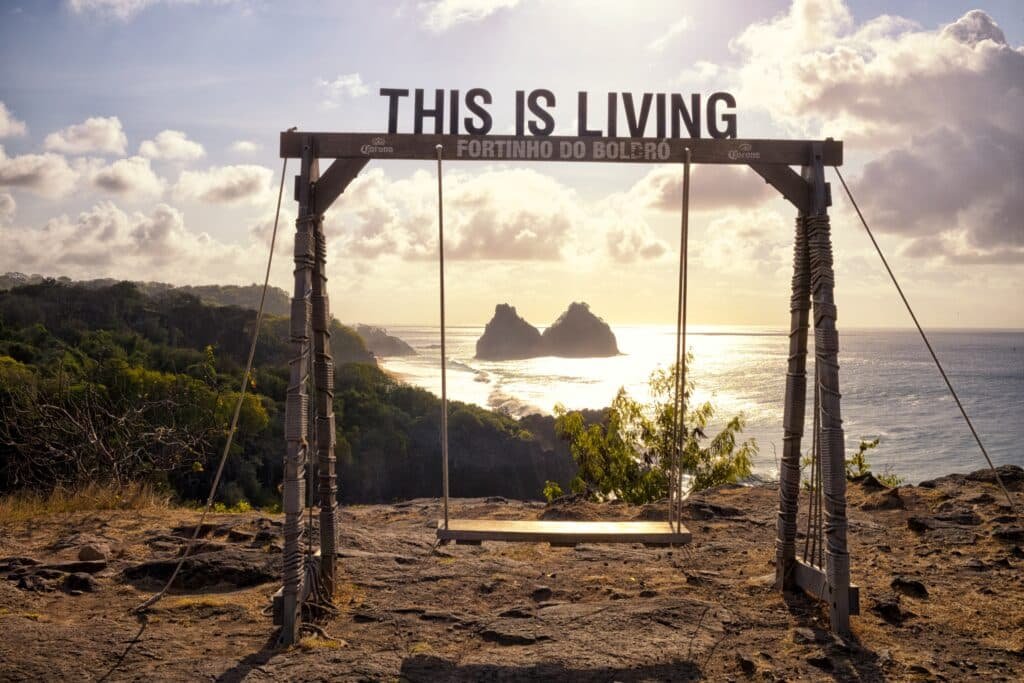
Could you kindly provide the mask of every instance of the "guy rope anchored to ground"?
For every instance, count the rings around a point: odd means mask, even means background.
[[[241,410],[248,386],[262,322],[278,227],[287,163],[286,158],[282,166],[281,179],[266,271],[246,365],[242,377],[239,395],[236,403],[227,437],[215,475],[203,510],[183,553],[168,580],[161,590],[142,603],[131,610],[132,613],[141,613],[161,600],[173,584],[186,560],[191,554],[207,516],[211,509],[237,428]]]
[[[1005,497],[1012,511],[1017,508],[1013,500],[990,456],[948,377],[920,323],[872,232],[838,167],[833,166],[835,171],[850,201],[903,302],[915,325],[935,364],[977,444]]]

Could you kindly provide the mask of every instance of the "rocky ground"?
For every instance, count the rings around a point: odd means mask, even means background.
[[[204,531],[200,552],[185,566],[180,587],[141,618],[128,613],[166,577],[198,513],[181,509],[77,514],[0,525],[0,600],[0,680],[603,680],[1019,680],[1024,669],[1024,521],[1005,504],[987,471],[892,490],[879,489],[870,480],[850,484],[850,541],[854,581],[861,587],[862,615],[853,618],[853,636],[845,641],[830,636],[822,607],[801,595],[783,595],[771,589],[776,490],[770,486],[720,488],[692,498],[685,514],[695,542],[682,549],[584,545],[568,548],[536,544],[433,547],[433,526],[440,509],[436,500],[343,508],[338,615],[320,624],[328,637],[310,635],[298,647],[278,649],[267,608],[279,582],[281,518],[254,513],[216,516]],[[478,499],[455,502],[455,515],[502,518],[652,518],[662,510],[576,503],[546,508],[540,504]],[[1002,468],[1018,506],[1024,505],[1024,470]]]

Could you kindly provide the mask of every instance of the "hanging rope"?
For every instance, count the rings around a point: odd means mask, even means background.
[[[838,167],[833,167],[850,201],[903,302],[936,366],[987,463],[1012,510],[1016,507],[1002,479],[981,439],[940,362],[931,344],[910,304],[887,261],[882,251]]]
[[[812,426],[810,473],[810,479],[808,491],[808,504],[807,527],[803,556],[804,561],[822,567],[822,554],[824,546],[824,530],[822,522],[823,496],[819,425],[820,401],[820,380],[818,370],[817,357],[815,357],[814,370],[814,400]]]
[[[691,151],[689,147],[685,149],[681,209],[680,238],[680,258],[677,305],[673,429],[673,441],[671,449],[669,493],[669,521],[673,531],[677,532],[681,529],[682,517],[682,467],[681,463],[683,448],[686,441],[685,413],[686,371],[686,320],[687,286],[689,198]]]
[[[266,270],[245,370],[242,377],[238,399],[235,406],[228,434],[214,478],[202,514],[184,551],[169,579],[159,592],[131,610],[134,613],[142,612],[158,602],[172,586],[186,559],[191,553],[204,522],[213,505],[215,495],[218,488],[237,427],[245,395],[248,387],[263,316],[277,234],[284,183],[288,161],[286,157],[283,162],[276,210]]]
[[[438,206],[438,239],[440,294],[440,342],[441,364],[441,394],[442,404],[441,420],[443,499],[444,528],[447,530],[449,526],[449,473],[448,450],[448,407],[447,400],[446,367],[447,362],[446,353],[445,294],[444,247],[442,169],[442,160],[443,146],[439,144],[436,146],[437,160]]]

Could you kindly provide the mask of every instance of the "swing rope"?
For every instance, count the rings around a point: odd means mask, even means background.
[[[678,532],[682,524],[682,471],[681,460],[686,437],[685,417],[686,401],[686,328],[687,299],[688,233],[691,150],[687,146],[685,150],[681,205],[680,242],[680,258],[678,288],[676,341],[674,379],[673,443],[671,448],[669,494],[669,523],[673,531]]]
[[[443,198],[442,180],[443,176],[442,166],[443,146],[439,144],[435,147],[437,155],[438,226],[439,275],[440,287],[440,343],[441,365],[441,416],[443,501],[444,529],[449,529],[449,473],[448,414],[446,371],[447,360],[446,355],[445,289],[444,247]]]
[[[884,266],[914,323],[923,341],[968,427],[1005,497],[1011,510],[1016,510],[1016,506],[990,456],[948,377],[920,323],[872,232],[838,167],[833,166],[835,171],[845,191]]]

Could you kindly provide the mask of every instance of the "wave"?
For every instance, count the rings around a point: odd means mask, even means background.
[[[506,393],[499,387],[495,387],[490,393],[488,397],[488,407],[493,410],[514,418],[520,418],[532,414],[547,414],[542,409],[535,405],[519,399],[511,395]]]

